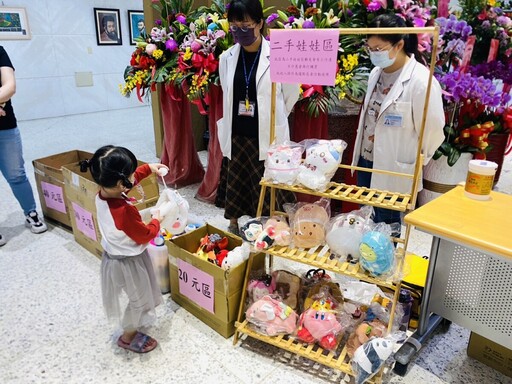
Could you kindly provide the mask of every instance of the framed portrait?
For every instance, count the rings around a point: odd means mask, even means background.
[[[146,30],[143,11],[128,10],[128,15],[130,34],[130,45],[135,45],[136,43],[135,39],[146,34]]]
[[[97,45],[122,45],[122,41],[120,21],[120,13],[118,9],[94,8],[94,11],[96,30]]]
[[[0,40],[12,40],[31,39],[30,29],[29,31],[28,21],[25,8],[0,7]]]

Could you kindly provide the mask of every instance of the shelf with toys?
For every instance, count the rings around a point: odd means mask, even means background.
[[[284,190],[316,196],[323,198],[350,202],[362,205],[388,209],[407,213],[414,209],[419,181],[423,162],[422,146],[428,103],[425,102],[419,135],[414,174],[400,173],[342,165],[338,162],[337,168],[346,168],[381,174],[391,177],[400,177],[409,179],[411,183],[410,193],[399,193],[331,182],[329,178],[322,188],[313,188],[308,185],[308,180],[293,183],[270,180],[264,177],[260,183],[261,187],[257,216],[262,214],[264,200],[267,190],[270,189],[270,216],[281,213],[276,211],[276,190]],[[328,245],[320,245],[313,247],[297,247],[293,245],[271,245],[265,249],[272,267],[272,258],[277,257],[346,276],[355,280],[370,283],[392,292],[387,332],[391,332],[399,298],[404,259],[412,226],[406,224],[402,239],[389,236],[396,246],[396,273],[385,277],[370,273],[361,267],[361,263],[346,261],[332,256]],[[344,345],[336,343],[336,348],[322,348],[318,342],[306,342],[294,333],[283,334],[279,332],[265,333],[254,327],[246,317],[247,303],[247,288],[242,293],[233,344],[237,344],[241,335],[259,340],[342,372],[348,375],[357,377],[352,360],[354,350],[348,347],[350,340]],[[437,27],[424,28],[361,28],[339,29],[340,34],[411,34],[433,34],[433,52],[430,64],[430,75],[424,100],[429,100],[434,68],[439,31]],[[276,83],[272,82],[271,129],[270,137],[274,139]],[[382,382],[383,367],[381,362],[377,372],[372,372],[366,380],[358,378],[359,382]],[[245,277],[244,287],[248,287],[252,270],[252,256],[248,262]],[[321,310],[327,317],[331,307],[328,299],[324,299]],[[366,343],[358,348],[356,354],[361,347],[366,347]]]

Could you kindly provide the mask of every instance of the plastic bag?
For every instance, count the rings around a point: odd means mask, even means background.
[[[299,248],[309,248],[321,245],[325,242],[325,228],[329,219],[329,199],[323,198],[313,203],[307,203],[301,202],[294,204],[285,204],[284,209],[289,215],[292,226],[292,232],[293,246]]]
[[[395,224],[391,225],[383,223],[380,223],[376,225],[374,229],[364,234],[361,240],[360,249],[360,257],[359,262],[362,268],[374,276],[380,276],[392,273],[395,262],[395,249],[391,237]]]
[[[177,191],[166,187],[161,193],[155,207],[150,209],[152,215],[156,210],[160,210],[160,216],[163,218],[159,226],[172,236],[183,233],[187,224],[189,209],[189,202],[181,196]]]
[[[238,221],[239,233],[243,240],[248,242],[253,245],[263,231],[264,224],[268,218],[266,217],[259,217],[253,218],[247,215],[239,217]]]
[[[391,355],[393,351],[394,341],[390,338],[372,338],[364,344],[357,348],[352,359],[351,364],[352,370],[355,375],[355,384],[363,384],[377,373],[385,362]]]
[[[271,232],[272,236],[273,244],[280,246],[288,246],[291,241],[291,231],[290,227],[287,222],[286,218],[283,216],[271,216],[266,222],[264,228],[267,232]]]
[[[364,233],[370,230],[373,225],[371,218],[373,214],[373,207],[369,206],[365,206],[362,208],[351,212],[338,215],[331,219],[327,227],[326,241],[332,253],[348,261],[359,260],[359,248],[362,237]]]
[[[286,270],[278,270],[273,272],[272,273],[272,277],[275,284],[275,289],[274,293],[279,295],[285,304],[289,306],[294,310],[299,309],[300,295],[302,283],[301,278],[296,274]]]
[[[248,322],[256,326],[257,330],[262,333],[270,336],[274,336],[281,333],[290,334],[295,330],[298,317],[295,311],[277,298],[275,298],[270,295],[266,295],[251,305],[246,312],[246,318]]]
[[[300,142],[306,145],[306,157],[304,161],[300,166],[300,170],[297,176],[297,182],[310,189],[322,192],[326,190],[331,179],[334,175],[342,159],[343,152],[347,145],[344,141],[339,139],[331,140],[326,140],[311,139]]]
[[[299,172],[299,167],[301,163],[302,155],[304,148],[302,145],[292,142],[287,142],[277,145],[275,144],[271,145],[267,152],[267,156],[265,163],[264,179],[279,183],[291,185],[295,183],[296,178]]]
[[[387,325],[383,322],[377,319],[374,319],[370,321],[364,321],[358,325],[348,338],[346,346],[347,348],[347,354],[351,359],[354,355],[356,349],[368,341],[373,337],[384,337],[387,332]]]

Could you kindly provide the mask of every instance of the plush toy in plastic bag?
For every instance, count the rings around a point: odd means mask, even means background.
[[[256,217],[258,218],[251,218],[250,216],[244,215],[238,219],[238,223],[240,235],[244,241],[250,242],[252,246],[263,231],[263,227],[266,220],[266,218]]]
[[[299,323],[296,334],[297,338],[302,341],[308,343],[317,342],[323,349],[330,350],[335,350],[337,347],[347,324],[342,325],[341,318],[341,312],[337,309],[339,305],[325,288],[317,295],[310,308],[304,311],[299,318]]]
[[[268,295],[253,303],[246,311],[246,317],[249,322],[255,325],[260,332],[270,336],[274,336],[281,333],[290,334],[295,330],[298,316],[293,309],[282,302]]]
[[[265,164],[264,178],[267,180],[271,180],[275,183],[279,183],[293,185],[298,174],[303,152],[303,146],[293,142],[286,142],[279,145],[274,144],[270,146],[267,153],[267,157]]]
[[[262,231],[258,236],[254,244],[254,248],[257,250],[263,250],[267,249],[273,245],[273,244],[282,246],[286,246],[290,244],[291,238],[291,230],[283,216],[274,216],[266,221]]]
[[[160,227],[173,235],[177,235],[183,233],[187,224],[189,205],[187,201],[176,191],[166,187],[161,193],[156,205],[149,211],[152,213],[159,209],[160,215],[163,219],[160,224]]]
[[[250,304],[251,304],[259,300],[265,296],[273,294],[276,288],[276,284],[275,280],[272,275],[268,274],[261,274],[254,277],[249,281],[247,288],[247,297]]]
[[[281,298],[283,302],[291,307],[292,309],[297,310],[299,306],[300,299],[301,285],[301,278],[297,275],[289,271],[283,270],[277,270],[272,272],[272,277],[275,284],[275,289],[274,293],[278,294]]]
[[[329,200],[323,198],[318,201],[313,203],[307,203],[285,204],[284,207],[290,216],[292,224],[292,233],[293,243],[295,247],[308,248],[318,246],[323,244],[325,240],[325,228],[329,219]]]
[[[395,249],[391,237],[392,229],[396,224],[391,225],[379,222],[373,230],[368,232],[363,235],[359,249],[360,251],[360,258],[359,262],[362,268],[369,272],[371,275],[378,276],[385,274],[391,271],[394,265],[394,260]]]
[[[386,335],[387,331],[387,325],[381,321],[376,318],[370,321],[364,321],[358,325],[354,331],[349,337],[346,345],[347,349],[347,354],[351,359],[354,355],[355,351],[362,345],[368,341],[373,337],[382,337]]]
[[[369,230],[373,223],[371,219],[374,209],[370,206],[364,206],[363,208],[347,213],[338,215],[331,219],[328,226],[326,237],[326,241],[331,251],[335,254],[348,261],[359,260],[359,246],[364,232]]]
[[[394,342],[390,339],[382,338],[372,338],[364,344],[357,348],[351,363],[352,369],[355,374],[355,380],[356,384],[362,384],[375,375],[380,369],[384,363],[392,354]]]
[[[343,152],[347,145],[344,141],[339,139],[333,140],[311,140],[306,140],[306,156],[305,161],[301,164],[299,173],[297,177],[297,181],[304,186],[314,190],[323,192],[328,188],[328,184],[338,168],[338,165],[341,163]]]

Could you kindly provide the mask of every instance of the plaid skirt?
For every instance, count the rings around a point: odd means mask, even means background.
[[[222,163],[220,179],[220,183],[217,192],[215,205],[225,209],[224,217],[227,219],[236,219],[244,215],[248,215],[252,217],[256,217],[261,187],[259,184],[264,174],[264,161],[259,161],[259,152],[258,139],[239,136],[232,136],[232,159],[224,158]],[[292,203],[296,201],[295,196],[292,192],[278,189],[276,192],[276,209],[282,211],[282,205],[285,203]],[[268,216],[270,211],[270,189],[267,187],[262,214],[264,216]]]

